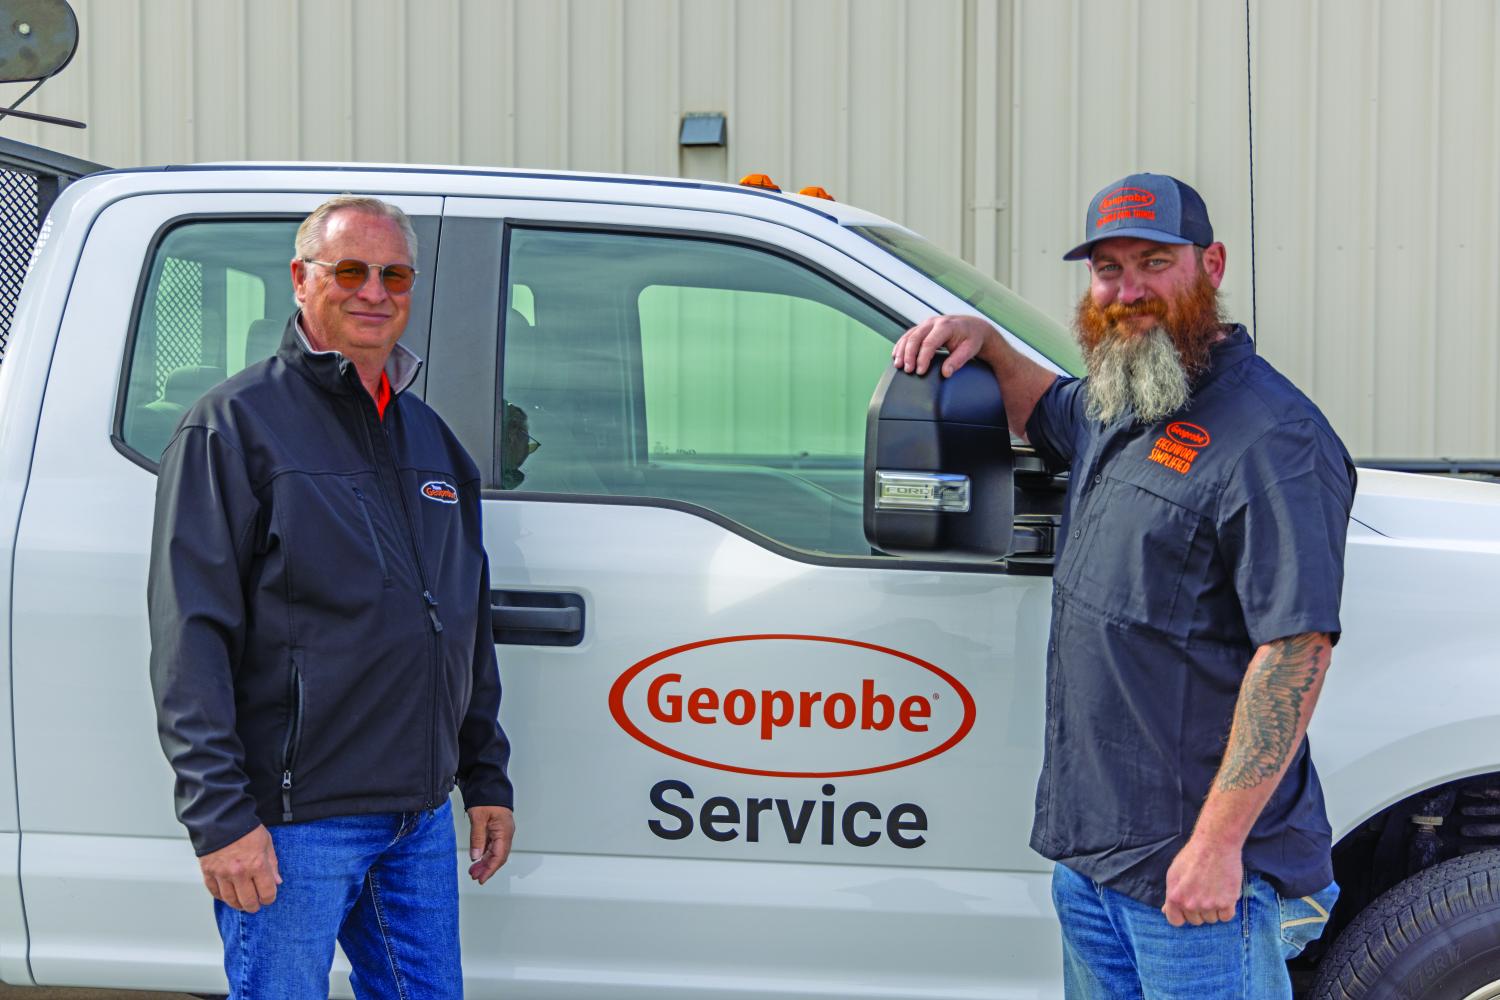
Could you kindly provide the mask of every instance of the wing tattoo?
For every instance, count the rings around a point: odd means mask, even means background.
[[[1246,790],[1279,773],[1296,747],[1305,696],[1316,684],[1322,671],[1321,661],[1325,643],[1322,634],[1311,633],[1270,642],[1267,655],[1246,674],[1236,706],[1230,741],[1216,783],[1222,791]]]

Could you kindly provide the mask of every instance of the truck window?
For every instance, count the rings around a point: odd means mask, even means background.
[[[508,254],[503,389],[502,485],[519,491],[652,498],[690,503],[787,546],[819,554],[871,556],[862,527],[862,474],[865,414],[873,388],[889,362],[891,345],[905,326],[818,271],[766,249],[703,239],[618,233],[512,229]]]
[[[1042,312],[1003,284],[960,259],[945,252],[916,234],[899,227],[883,226],[853,226],[851,230],[890,252],[958,297],[971,307],[1034,348],[1071,375],[1082,376],[1085,370],[1081,352],[1074,337],[1067,328]]]
[[[125,445],[147,459],[157,461],[180,417],[205,391],[225,378],[273,353],[294,306],[288,265],[298,220],[214,220],[186,222],[170,230],[159,242],[139,296],[118,434]]]

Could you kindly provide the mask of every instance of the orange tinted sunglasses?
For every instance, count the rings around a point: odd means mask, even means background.
[[[375,265],[364,261],[348,258],[335,261],[321,261],[303,257],[304,262],[332,268],[334,278],[339,287],[350,290],[363,288],[372,269],[378,270],[384,287],[390,294],[407,294],[411,289],[418,271],[412,267],[402,264]]]

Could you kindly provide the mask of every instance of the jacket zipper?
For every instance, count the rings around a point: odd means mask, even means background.
[[[431,592],[419,544],[416,526],[409,503],[402,491],[398,490],[398,499],[408,523],[409,533],[420,582],[423,588],[422,595],[431,629],[430,647],[432,651],[430,661],[429,768],[430,791],[428,797],[428,808],[436,808],[438,778],[434,772],[437,760],[438,679],[441,672],[441,643],[439,636],[444,628],[438,613],[438,602]],[[389,447],[390,442],[389,435],[381,425]]]
[[[373,549],[377,557],[384,587],[390,587],[392,582],[382,548],[378,539],[369,510],[370,502],[363,491],[358,487],[353,487],[353,492],[359,502],[360,511]]]
[[[290,670],[289,688],[289,700],[292,706],[292,717],[289,723],[283,751],[283,773],[281,782],[282,818],[283,822],[290,822],[293,818],[291,800],[293,785],[293,770],[300,743],[300,734],[303,718],[303,685],[300,671],[294,661]]]
[[[408,528],[408,536],[422,592],[422,598],[430,629],[431,640],[429,705],[429,808],[435,807],[437,778],[434,772],[437,756],[436,717],[438,713],[437,687],[441,664],[441,650],[438,636],[444,629],[438,613],[438,602],[431,592],[418,538],[416,524],[408,501],[401,488],[400,471],[389,461],[396,485],[397,501],[401,508]],[[371,421],[375,422],[384,441],[388,453],[394,454],[390,435],[366,391],[361,406],[363,421],[372,460],[377,459]]]

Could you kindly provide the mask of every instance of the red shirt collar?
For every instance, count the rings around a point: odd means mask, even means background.
[[[386,408],[392,397],[392,389],[386,372],[382,369],[374,400],[379,416],[383,420]]]

